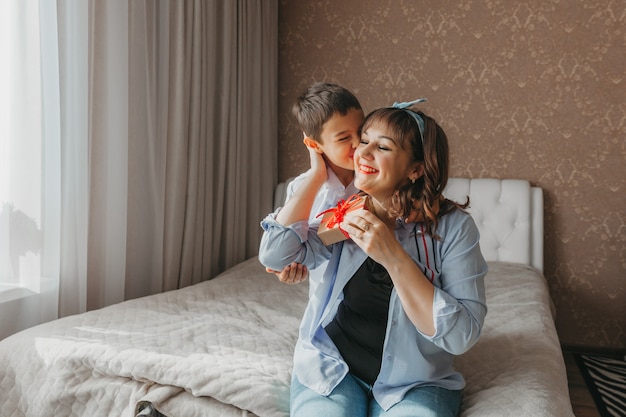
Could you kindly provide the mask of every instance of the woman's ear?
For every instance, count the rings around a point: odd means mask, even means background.
[[[323,152],[319,143],[312,138],[311,137],[307,137],[305,136],[303,140],[303,142],[307,147],[312,149],[316,152],[320,154],[324,153]]]
[[[409,174],[409,180],[413,183],[418,179],[424,175],[424,168],[423,163],[416,163],[414,167],[411,170]]]

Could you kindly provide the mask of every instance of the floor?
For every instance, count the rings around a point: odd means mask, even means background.
[[[584,380],[575,361],[574,357],[570,351],[564,349],[563,353],[567,372],[570,397],[575,417],[601,417],[595,406],[594,400],[588,390]]]

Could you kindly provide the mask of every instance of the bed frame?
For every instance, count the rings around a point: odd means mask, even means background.
[[[301,316],[308,298],[308,285],[283,285],[253,257],[224,272],[214,279],[190,287],[129,301],[33,327],[0,341],[0,416],[27,417],[96,415],[100,416],[207,417],[287,417],[292,355]],[[455,365],[467,380],[460,417],[500,417],[506,415],[526,417],[573,417],[564,362],[554,322],[554,313],[543,271],[543,207],[541,190],[522,180],[476,179],[452,178],[443,194],[460,202],[470,196],[470,211],[481,233],[481,248],[489,264],[489,272],[485,278],[488,311],[480,341],[466,353],[455,358]],[[286,182],[276,187],[275,202],[279,207],[284,199]]]

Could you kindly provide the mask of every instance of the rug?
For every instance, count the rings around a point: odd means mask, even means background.
[[[599,412],[602,417],[626,417],[626,362],[624,357],[583,354],[574,354],[576,361],[586,383],[595,402]]]

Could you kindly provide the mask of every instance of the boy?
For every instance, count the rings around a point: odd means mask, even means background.
[[[353,183],[354,173],[353,153],[360,140],[360,128],[364,118],[364,113],[358,100],[350,91],[336,84],[324,83],[315,83],[297,99],[292,110],[304,135],[304,143],[310,151],[312,165],[322,159],[326,166],[327,178],[311,203],[309,224],[319,224],[320,218],[316,217],[319,213],[336,205],[338,201],[358,192]],[[287,283],[297,283],[306,279],[308,272],[304,266],[294,263],[279,271],[267,270],[276,274],[281,281]],[[294,179],[288,186],[286,200],[290,199],[304,181],[311,168]],[[316,270],[323,271],[323,267]]]

